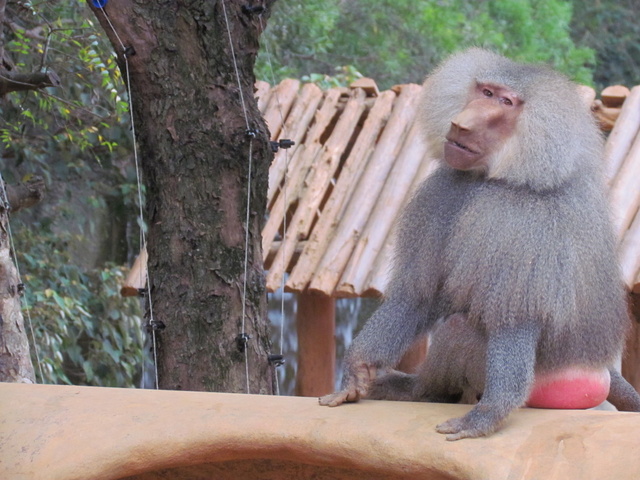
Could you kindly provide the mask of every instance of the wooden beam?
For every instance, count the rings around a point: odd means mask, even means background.
[[[622,364],[621,373],[636,390],[640,392],[640,295],[631,293],[629,297],[631,314],[632,314],[632,326],[628,333],[625,351],[622,360]]]
[[[611,184],[609,195],[613,217],[615,231],[618,239],[621,239],[631,224],[640,206],[640,190],[638,187],[638,180],[640,177],[640,135],[637,135],[617,173]]]
[[[335,338],[335,299],[326,295],[306,291],[299,294],[298,298],[296,322],[298,339],[298,368],[296,374],[296,382],[295,393],[299,396],[318,397],[333,392],[335,387],[335,359],[336,355]]]
[[[140,296],[140,290],[146,288],[147,278],[147,264],[148,258],[146,246],[143,246],[140,253],[136,259],[120,291],[121,295],[126,297],[133,296]]]
[[[360,88],[364,90],[369,97],[377,97],[380,93],[380,92],[376,83],[373,79],[364,77],[354,81],[350,84],[350,88]]]
[[[640,128],[640,85],[633,88],[629,96],[625,101],[619,116],[614,127],[609,136],[605,148],[605,166],[606,176],[609,181],[615,177],[630,149]]]
[[[630,93],[630,90],[626,86],[618,85],[614,85],[605,88],[601,93],[601,98],[604,106],[609,107],[621,107]]]

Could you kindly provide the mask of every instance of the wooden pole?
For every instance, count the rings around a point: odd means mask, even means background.
[[[623,162],[640,128],[640,86],[637,86],[632,89],[630,94],[625,101],[619,116],[614,127],[609,136],[605,148],[605,165],[606,177],[608,181],[615,177]]]
[[[614,226],[617,236],[620,240],[629,227],[640,205],[640,188],[638,188],[638,178],[640,178],[640,133],[635,139],[616,175],[612,180],[609,192],[609,197],[613,214]]]
[[[298,365],[295,392],[298,396],[318,397],[333,392],[335,385],[335,358],[336,354],[335,339],[335,298],[323,294],[304,291],[298,295],[297,312],[296,320],[298,340]]]
[[[626,346],[622,361],[622,374],[636,390],[640,392],[640,295],[631,292],[630,297],[630,308],[632,315],[632,326],[628,333]]]

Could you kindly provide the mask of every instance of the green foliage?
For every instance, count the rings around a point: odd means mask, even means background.
[[[336,87],[347,86],[362,76],[353,66],[344,66],[342,67],[335,67],[335,75],[329,75],[314,73],[302,76],[301,81],[308,83],[314,83],[323,89],[335,88]]]
[[[111,265],[88,271],[80,268],[71,261],[67,243],[74,241],[70,234],[53,234],[46,225],[37,223],[27,227],[14,220],[19,232],[15,236],[15,243],[19,246],[18,261],[23,274],[22,279],[26,286],[26,292],[23,301],[29,312],[36,336],[36,345],[45,377],[45,383],[130,387],[139,383],[144,357],[143,347],[145,338],[138,300],[122,298],[119,292],[125,274],[122,267]],[[32,360],[36,366],[35,350],[32,345]],[[36,368],[37,376],[41,372]]]
[[[137,202],[128,109],[121,76],[111,47],[85,2],[76,0],[54,0],[35,4],[28,2],[8,2],[5,14],[13,28],[5,28],[5,50],[19,72],[53,69],[61,79],[61,87],[9,93],[0,104],[0,169],[8,182],[17,182],[34,174],[44,176],[48,194],[39,206],[22,212],[11,220],[20,267],[26,290],[24,301],[29,307],[36,334],[36,342],[46,382],[126,387],[139,384],[144,356],[143,346],[146,336],[137,299],[122,299],[118,291],[124,278],[123,265],[138,249],[136,221]]]
[[[572,36],[578,41],[595,50],[597,55],[597,64],[594,74],[594,79],[599,89],[616,84],[621,84],[630,87],[640,84],[640,22],[638,22],[638,14],[640,7],[637,0],[598,1],[574,0],[574,14],[572,22]]]
[[[104,184],[109,185],[111,176],[121,177],[121,158],[127,156],[132,146],[128,132],[128,107],[123,95],[122,80],[111,50],[83,1],[53,1],[33,6],[26,2],[19,7],[8,5],[6,15],[17,27],[6,37],[5,50],[20,72],[30,72],[52,68],[61,78],[61,87],[9,93],[0,105],[0,136],[4,149],[0,164],[9,180],[18,181],[25,173],[39,173],[50,181],[72,175],[85,176],[93,170],[110,175]],[[15,171],[12,166],[22,167]],[[128,174],[126,180],[132,181]]]
[[[300,65],[325,55],[333,45],[333,35],[339,15],[339,0],[309,0],[302,2],[280,1],[275,4],[283,4],[277,7],[276,12],[269,21],[267,30],[263,33],[261,41],[263,45],[262,52],[257,58],[255,70],[258,78],[274,82],[271,73],[272,66],[277,81],[283,78],[301,76]],[[325,64],[326,73],[330,73],[336,65],[330,64]],[[269,58],[278,59],[269,66]],[[312,73],[311,69],[305,73]]]
[[[572,12],[571,3],[562,0],[489,0],[482,2],[467,2],[463,0],[416,1],[412,0],[356,0],[348,2],[313,1],[314,8],[324,10],[325,14],[320,20],[309,13],[291,16],[291,12],[306,11],[308,2],[280,0],[276,5],[263,39],[273,52],[271,56],[278,81],[285,75],[300,77],[313,73],[331,74],[335,65],[347,65],[366,76],[374,78],[383,89],[397,83],[421,82],[425,74],[450,52],[470,46],[483,46],[523,61],[548,63],[579,82],[591,83],[591,68],[594,62],[594,52],[588,48],[576,46],[570,36],[569,25]],[[270,78],[264,68],[266,53],[263,49],[258,77]],[[316,44],[311,32],[322,31],[321,41]]]

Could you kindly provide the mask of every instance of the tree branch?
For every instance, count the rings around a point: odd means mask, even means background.
[[[4,54],[4,26],[5,18],[6,0],[0,0],[0,66],[3,60]]]
[[[7,194],[7,198],[12,214],[22,209],[30,207],[40,202],[44,196],[45,186],[43,178],[39,176],[35,176],[26,182],[15,185],[6,184],[5,189]]]
[[[13,91],[35,90],[52,86],[56,87],[60,85],[60,79],[54,71],[50,70],[43,72],[21,73],[10,71],[4,71],[0,70],[0,96]]]

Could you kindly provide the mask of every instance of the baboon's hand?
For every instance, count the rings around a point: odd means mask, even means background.
[[[376,367],[365,364],[359,364],[348,376],[344,388],[339,391],[319,398],[319,405],[334,407],[340,405],[345,402],[356,402],[366,395],[372,382],[376,376]]]
[[[500,426],[503,416],[498,414],[495,409],[484,405],[482,406],[476,405],[473,410],[463,417],[450,419],[436,426],[437,433],[447,434],[446,440],[451,441],[467,438],[475,438],[488,435],[492,433]]]

